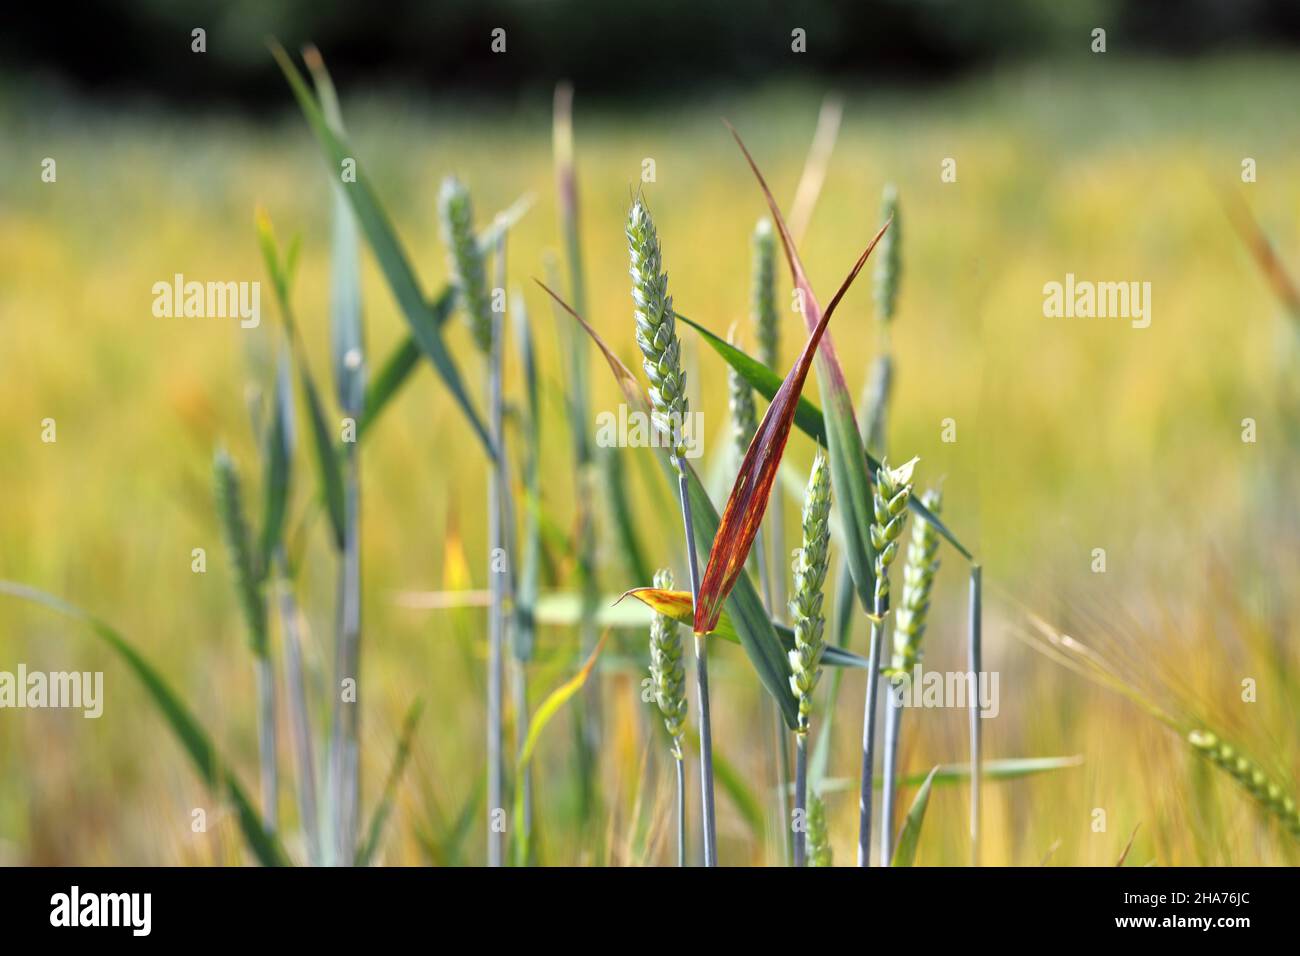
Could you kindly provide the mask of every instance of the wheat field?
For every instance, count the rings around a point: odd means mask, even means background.
[[[1297,486],[1300,326],[1278,303],[1225,214],[1224,194],[1243,197],[1291,270],[1300,274],[1300,134],[1278,119],[1300,77],[1294,62],[1257,58],[1184,65],[1110,61],[1105,69],[1033,67],[930,91],[844,90],[844,122],[801,253],[823,303],[878,228],[881,188],[896,183],[905,218],[889,432],[890,460],[919,457],[917,490],[942,481],[944,521],[980,556],[985,581],[984,666],[1000,672],[1000,713],[983,724],[985,758],[1080,757],[1064,770],[983,784],[982,862],[1001,865],[1294,864],[1298,845],[1226,777],[1139,705],[1035,650],[1031,614],[1097,650],[1144,699],[1235,742],[1294,792],[1300,740],[1290,705],[1297,691]],[[287,89],[267,119],[0,94],[6,148],[0,152],[0,488],[0,577],[66,597],[126,634],[189,703],[250,793],[258,793],[257,691],[212,493],[212,449],[225,445],[257,486],[247,392],[279,322],[257,243],[253,209],[265,207],[281,239],[302,235],[294,304],[308,359],[323,384],[329,377],[330,191],[317,148]],[[411,594],[488,588],[487,467],[464,417],[425,362],[375,426],[360,453],[364,665],[360,687],[363,820],[378,802],[411,701],[424,704],[375,863],[484,863],[483,725],[487,614],[480,606],[430,610]],[[637,190],[652,206],[676,309],[723,335],[733,323],[749,346],[750,238],[764,201],[721,118],[739,129],[782,205],[792,200],[825,90],[787,84],[667,103],[607,104],[576,91],[575,130],[588,321],[639,375],[624,227]],[[251,863],[233,815],[196,777],[165,724],[118,658],[67,618],[0,596],[0,669],[104,671],[104,716],[92,721],[73,711],[0,711],[0,863]],[[539,480],[548,524],[570,535],[576,519],[570,433],[597,429],[568,415],[561,350],[569,321],[533,282],[564,248],[553,176],[550,98],[473,105],[369,93],[336,76],[351,140],[429,295],[450,278],[437,216],[439,183],[453,173],[471,189],[480,224],[528,193],[535,202],[508,234],[508,284],[525,298],[536,342],[540,400]],[[535,861],[545,864],[673,864],[673,762],[654,705],[646,702],[647,630],[615,626],[596,668],[602,729],[594,807],[584,807],[572,712],[563,709],[540,738],[533,764]],[[738,647],[710,650],[713,740],[719,771],[718,854],[723,864],[778,864],[783,856],[760,684]],[[315,511],[299,581],[308,689],[320,696],[332,678],[335,568],[314,494],[305,418],[299,425],[294,515]],[[691,407],[704,413],[704,456],[694,463],[720,505],[734,476],[725,363],[690,330],[679,326]],[[845,674],[823,797],[836,865],[853,863],[863,673]],[[260,326],[219,318],[155,318],[151,288],[177,274],[199,281],[262,281]],[[687,581],[676,502],[653,468],[628,461],[625,480],[646,560]],[[1090,280],[1150,282],[1150,323],[1043,316],[1045,283]],[[964,668],[966,569],[949,549],[935,579],[924,663],[940,671]],[[899,764],[907,776],[968,759],[964,710],[909,713]],[[829,324],[855,400],[879,343],[868,269]],[[935,786],[915,860],[926,866],[968,862],[966,785]],[[374,367],[405,334],[400,311],[368,249],[360,258],[367,346]],[[533,707],[586,658],[574,626],[542,624],[529,673]],[[635,585],[621,559],[604,479],[593,497],[601,606]],[[775,497],[792,548],[814,443],[796,432]],[[776,283],[785,374],[805,336],[783,267]],[[446,337],[482,409],[477,347],[458,317]],[[592,349],[590,413],[618,407],[618,387]],[[574,562],[557,551],[542,592],[575,592]],[[288,785],[277,801],[289,854],[303,859]],[[525,385],[518,357],[507,349],[504,391],[517,403]],[[865,655],[869,622],[858,613],[850,649]],[[827,609],[840,567],[833,537]],[[57,160],[57,182],[41,182],[44,158]],[[207,809],[207,833],[191,828],[195,808]],[[206,572],[194,573],[193,549],[206,549]],[[1259,179],[1241,183],[1248,156]]]

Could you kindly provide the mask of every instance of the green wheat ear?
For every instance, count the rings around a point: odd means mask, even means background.
[[[753,234],[752,245],[752,277],[751,310],[759,346],[758,353],[759,359],[770,368],[777,369],[779,359],[779,327],[775,296],[775,236],[773,226],[769,219],[763,218],[758,221]]]
[[[808,797],[806,832],[808,847],[808,865],[814,867],[833,867],[833,857],[826,817],[824,802],[816,792],[811,792]]]
[[[682,742],[687,714],[682,646],[678,623],[666,615],[654,614],[650,631],[650,672],[658,706],[664,718],[666,727],[673,740],[673,757],[682,759]],[[654,576],[654,587],[670,591],[673,587],[673,576],[669,569],[661,569]]]
[[[643,356],[643,367],[649,379],[652,408],[657,423],[674,437],[676,457],[681,461],[685,456],[684,430],[687,417],[686,380],[681,364],[680,341],[677,335],[672,300],[667,291],[667,274],[663,271],[660,245],[654,223],[642,200],[636,199],[630,211],[626,231],[630,256],[630,272],[633,282],[632,295],[635,305],[636,339]]]
[[[872,547],[876,554],[875,567],[876,580],[875,595],[878,614],[888,610],[889,586],[888,571],[897,554],[898,543],[907,515],[907,507],[911,492],[911,477],[916,458],[894,470],[883,460],[877,472],[873,490],[874,518],[869,530]]]
[[[267,651],[267,633],[265,601],[260,586],[260,572],[256,566],[243,506],[240,481],[232,459],[223,449],[218,449],[214,457],[214,473],[216,501],[223,534],[234,568],[236,588],[248,631],[251,646],[256,656],[263,657]]]
[[[918,519],[913,521],[912,536],[905,565],[902,601],[896,613],[890,674],[909,674],[920,659],[920,644],[926,629],[933,581],[940,564],[937,558],[939,535],[928,521]],[[936,489],[928,489],[920,500],[936,517],[941,509],[941,493]]]
[[[490,350],[492,335],[492,320],[484,257],[474,233],[472,204],[468,189],[454,177],[447,177],[442,184],[439,196],[439,212],[443,239],[449,250],[449,261],[466,320],[477,345],[485,354]]]
[[[738,462],[742,462],[757,429],[757,417],[752,385],[733,367],[728,366],[729,405],[732,427],[733,446],[736,452]]]
[[[1207,730],[1194,730],[1187,735],[1188,742],[1204,757],[1223,770],[1250,794],[1265,811],[1277,819],[1292,835],[1300,837],[1300,813],[1295,798],[1273,780],[1252,760],[1230,744]]]
[[[799,704],[800,733],[806,733],[811,712],[812,694],[821,676],[821,658],[824,647],[823,589],[829,561],[829,514],[831,502],[830,474],[825,454],[819,448],[811,470],[803,507],[803,543],[795,567],[795,589],[789,606],[794,624],[795,647],[787,654],[791,668],[790,687]]]
[[[881,219],[886,222],[893,216],[892,223],[881,240],[876,255],[874,297],[877,308],[877,315],[882,322],[889,322],[895,314],[899,285],[902,271],[901,262],[901,245],[902,233],[897,188],[892,184],[887,184],[883,193]]]

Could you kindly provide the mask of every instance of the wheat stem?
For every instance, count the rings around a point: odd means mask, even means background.
[[[677,829],[677,858],[679,867],[686,867],[686,833],[687,825],[685,787],[684,757],[680,755],[674,759],[676,771],[676,807]]]
[[[299,613],[283,549],[276,550],[275,561],[280,591],[280,612],[284,637],[284,678],[298,780],[297,790],[301,823],[305,836],[309,863],[316,866],[321,864],[320,821],[318,813],[313,733],[304,681]]]
[[[794,828],[794,843],[793,864],[797,869],[806,866],[807,846],[807,731],[796,732],[795,793],[794,819],[800,821],[800,826]]]
[[[677,765],[677,810],[679,865],[685,865],[685,833],[686,827],[682,739],[684,735],[687,715],[684,666],[679,624],[665,615],[657,614],[652,619],[650,634],[650,673],[656,701],[665,723],[665,727],[672,741],[672,754]],[[661,569],[654,575],[655,588],[669,590],[673,589],[673,577],[670,569]]]
[[[911,492],[910,481],[914,460],[893,471],[884,460],[878,470],[873,490],[874,516],[869,531],[872,547],[875,553],[875,585],[866,693],[864,707],[861,774],[859,804],[859,830],[857,865],[862,868],[870,865],[875,739],[876,709],[885,618],[889,609],[889,568],[897,554],[898,543],[907,515],[907,505]]]
[[[912,677],[913,669],[920,659],[920,644],[926,630],[932,585],[939,565],[937,558],[940,537],[928,521],[915,520],[912,529],[912,536],[904,569],[904,583],[902,601],[895,614],[893,652],[888,672],[893,690],[886,698],[881,840],[881,859],[888,862],[893,858],[894,810],[897,793],[897,764],[903,714],[898,698],[898,688]],[[941,511],[941,495],[932,488],[921,499],[933,515]]]
[[[503,695],[505,628],[506,571],[509,556],[504,553],[503,493],[506,482],[504,444],[503,359],[502,310],[492,309],[489,314],[490,330],[487,376],[489,427],[499,456],[490,467],[488,491],[489,576],[490,580],[487,743],[488,763],[488,806],[493,809],[505,807],[504,782]],[[488,826],[488,866],[502,866],[504,854],[504,834],[496,826]],[[496,261],[498,288],[505,288],[505,235],[503,231],[496,246]]]
[[[717,865],[714,793],[714,778],[707,648],[707,636],[695,633],[694,640],[700,749],[704,857],[705,867]],[[681,459],[675,459],[679,472],[679,491],[687,549],[693,601],[693,606],[698,603],[700,582],[697,556],[694,544],[693,520],[689,500],[685,467]]]
[[[688,485],[686,454],[686,429],[688,418],[685,375],[682,369],[680,341],[675,330],[675,315],[663,268],[659,241],[653,220],[640,197],[632,204],[626,229],[629,248],[637,342],[643,357],[643,367],[650,382],[649,392],[656,426],[669,435],[673,449],[672,460],[678,475],[678,488],[693,601],[698,604],[700,579]],[[716,866],[716,837],[714,799],[714,783],[706,635],[695,634],[696,682],[699,711],[701,776],[705,866]]]
[[[969,826],[971,839],[971,866],[978,866],[980,862],[980,834],[981,742],[980,707],[977,694],[972,693],[968,709],[970,764],[971,769]],[[977,687],[982,666],[982,571],[980,565],[972,565],[970,571],[968,644],[968,669],[973,676],[972,687]]]
[[[346,445],[344,464],[345,501],[344,524],[344,544],[340,559],[337,602],[334,704],[330,769],[334,849],[336,865],[350,866],[355,854],[356,826],[360,786],[359,761],[360,562],[359,545],[359,477],[354,445]],[[344,688],[349,681],[351,688],[350,692]]]
[[[272,661],[268,655],[256,659],[256,679],[258,699],[258,721],[260,772],[264,818],[267,831],[273,834],[278,828],[278,768],[276,738],[275,705],[276,696]]]

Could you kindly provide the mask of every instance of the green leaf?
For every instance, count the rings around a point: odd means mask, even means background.
[[[345,544],[345,497],[341,465],[334,448],[319,394],[301,349],[295,351],[299,371],[300,383],[308,408],[308,414],[319,477],[337,549],[342,550]]]
[[[464,865],[462,846],[474,823],[480,819],[479,810],[486,788],[486,773],[479,772],[471,775],[475,783],[451,821],[438,820],[438,833],[432,833],[422,828],[416,827],[415,835],[432,864],[436,866],[451,867]]]
[[[928,803],[932,782],[940,767],[936,766],[927,775],[916,794],[902,826],[890,865],[897,867],[909,867],[913,864]]]
[[[422,353],[414,337],[408,335],[393,350],[368,387],[364,405],[364,412],[358,427],[358,438],[367,433],[374,421],[405,383],[418,364]],[[453,313],[456,302],[455,289],[448,285],[431,305],[428,314],[417,319],[429,323],[433,332],[439,332]]]
[[[981,778],[985,781],[1003,781],[1080,766],[1084,763],[1082,755],[1032,758],[1011,758],[981,762]],[[970,776],[969,763],[941,764],[934,770],[933,785],[954,785],[967,781]],[[819,786],[819,792],[826,793],[849,791],[858,792],[861,780],[855,778],[827,778]],[[900,786],[918,786],[928,777],[929,773],[916,773],[903,777],[900,781]],[[874,779],[876,787],[883,785],[883,778],[878,774]]]
[[[266,606],[262,590],[263,570],[256,566],[244,510],[240,481],[234,463],[224,449],[218,448],[214,458],[215,498],[222,531],[233,567],[236,589],[253,653],[260,659],[267,655],[267,619]]]
[[[712,348],[757,391],[770,401],[781,385],[781,377],[774,371],[716,335],[701,324],[676,311],[676,318],[696,330]],[[828,433],[824,416],[820,408],[801,396],[794,418],[795,425],[814,441],[829,447]],[[915,495],[908,500],[910,511],[928,522],[967,560],[973,560],[972,554],[938,518]],[[862,453],[872,482],[881,464],[864,449]],[[834,487],[836,479],[833,474],[832,483]],[[860,434],[857,443],[862,444]]]
[[[442,339],[414,272],[361,164],[357,162],[357,182],[348,184],[344,192],[351,204],[362,232],[366,237],[420,349],[432,362],[469,421],[489,457],[495,461],[497,452],[484,423],[470,401],[458,369]],[[279,44],[272,44],[272,52],[290,85],[332,171],[341,169],[345,160],[356,160],[356,154],[330,127],[296,67]]]
[[[608,491],[614,520],[614,528],[623,559],[633,580],[652,580],[653,573],[646,559],[637,534],[635,519],[628,494],[629,477],[625,470],[621,449],[606,449],[600,457],[605,471],[606,487]]]
[[[320,398],[301,341],[289,296],[289,271],[282,262],[269,216],[259,207],[256,217],[259,242],[268,272],[272,278],[289,348],[299,373],[300,386],[306,399],[321,490],[331,522],[336,547],[341,550],[345,541],[344,489],[340,462],[334,450]]]
[[[358,425],[358,439],[367,432],[380,413],[401,388],[418,365],[422,352],[414,337],[408,334],[392,351],[368,386],[363,415]],[[531,207],[532,195],[525,195],[495,217],[492,223],[480,232],[477,242],[485,249],[495,245],[500,236],[515,225]],[[454,311],[456,301],[455,288],[449,284],[443,288],[430,305],[427,314],[409,317],[410,321],[427,322],[430,327],[426,334],[438,335]]]
[[[581,690],[593,669],[608,637],[608,630],[601,638],[584,664],[574,676],[551,692],[537,709],[529,721],[527,733],[517,759],[515,780],[523,780],[543,730],[559,710]],[[513,817],[516,834],[528,833],[524,817],[524,787],[515,787]],[[528,848],[521,843],[517,845],[517,858],[527,859]]]
[[[362,299],[358,232],[356,218],[350,207],[340,169],[336,167],[330,173],[332,207],[330,320],[333,373],[339,407],[349,416],[361,411],[365,374],[363,354]],[[312,75],[320,105],[329,130],[341,140],[346,136],[335,88],[318,50],[310,45],[304,51],[304,58]]]
[[[675,318],[691,327],[734,369],[757,391],[769,402],[774,398],[783,381],[778,373],[732,344],[721,338],[701,324],[674,310]],[[794,415],[794,423],[802,431],[820,445],[826,446],[827,440],[822,412],[816,405],[800,394]]]
[[[410,707],[404,719],[397,750],[384,787],[381,799],[373,812],[364,845],[358,848],[353,865],[361,867],[369,866],[377,849],[385,825],[394,801],[397,787],[409,758],[414,733],[423,709],[423,702],[417,699]]]
[[[292,382],[288,355],[283,349],[278,357],[270,426],[266,433],[263,457],[263,517],[260,541],[261,566],[264,576],[270,572],[273,554],[282,542],[289,487],[291,478],[293,448],[294,444]]]
[[[121,634],[105,623],[57,597],[26,585],[0,580],[0,593],[38,604],[83,623],[121,658],[142,684],[150,700],[159,711],[190,758],[200,777],[210,789],[230,800],[236,811],[239,826],[250,849],[264,866],[286,866],[292,864],[276,836],[268,831],[234,775],[220,757],[208,734],[162,677]]]

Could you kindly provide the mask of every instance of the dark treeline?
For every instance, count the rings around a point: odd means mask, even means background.
[[[1233,49],[1300,46],[1300,5],[1291,0],[1080,0],[1068,3],[1049,0],[805,0],[793,4],[764,0],[393,0],[389,2],[322,2],[318,0],[101,0],[67,7],[24,3],[7,4],[0,33],[0,73],[57,80],[91,94],[142,94],[166,101],[227,100],[257,109],[281,84],[263,40],[275,35],[293,50],[309,39],[322,47],[334,69],[354,86],[361,81],[507,95],[568,76],[589,92],[632,94],[719,82],[750,83],[780,73],[902,81],[947,78],[998,60],[1087,55],[1093,28],[1106,29],[1108,52],[1120,55],[1193,55]],[[199,66],[192,57],[191,30],[206,30],[206,59]],[[505,30],[505,53],[493,53],[493,30]],[[805,30],[806,52],[792,51],[794,30]]]

